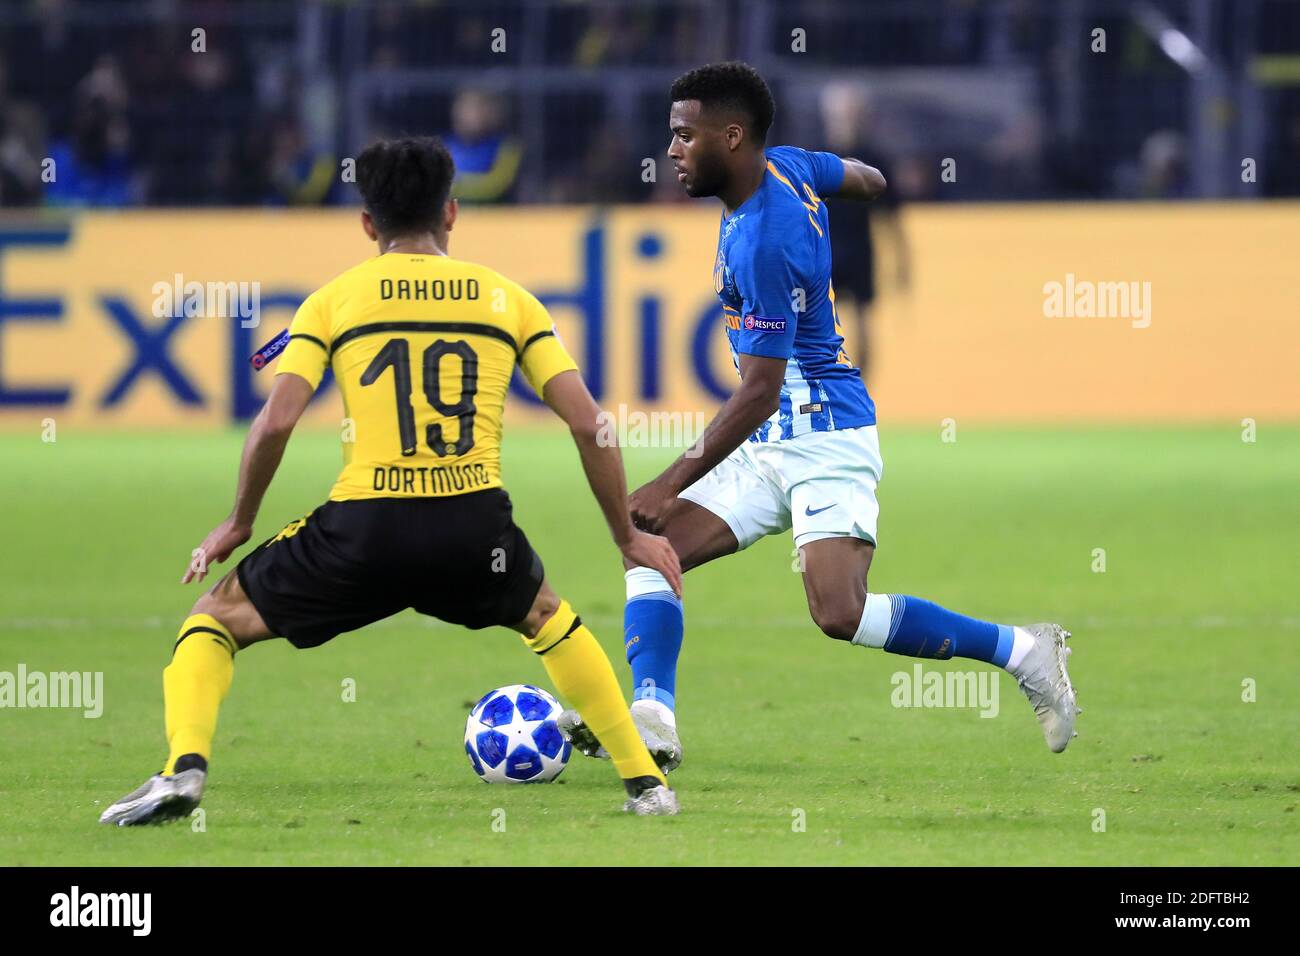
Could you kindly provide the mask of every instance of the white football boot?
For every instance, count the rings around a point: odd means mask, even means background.
[[[198,768],[192,768],[167,776],[157,774],[149,778],[141,787],[118,800],[103,812],[98,822],[123,826],[160,823],[189,816],[200,802],[205,784],[206,772]]]
[[[677,733],[674,714],[666,705],[654,699],[638,699],[629,706],[634,724],[647,748],[665,775],[680,766],[683,756],[681,744]]]
[[[635,700],[630,706],[630,713],[640,736],[659,768],[666,774],[681,765],[683,753],[671,712],[666,706],[654,699]],[[587,756],[607,760],[610,756],[576,710],[565,710],[557,721],[560,731],[575,749]]]
[[[1077,733],[1074,729],[1076,717],[1081,712],[1077,705],[1077,698],[1067,670],[1067,660],[1072,651],[1064,644],[1072,635],[1057,623],[1039,623],[1022,628],[1033,637],[1036,643],[1016,669],[1018,685],[1032,705],[1048,746],[1054,753],[1062,752]]]
[[[633,813],[640,816],[655,815],[677,815],[681,810],[676,792],[655,778],[647,776],[625,781],[629,797],[622,807],[623,811]]]

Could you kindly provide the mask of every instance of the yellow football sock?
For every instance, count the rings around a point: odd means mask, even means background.
[[[634,725],[609,659],[592,634],[582,623],[566,601],[562,600],[557,611],[543,626],[534,638],[524,638],[524,643],[540,656],[548,674],[561,696],[582,714],[583,719],[610,755],[622,779],[650,776],[666,783],[666,779],[649,754]]]
[[[237,648],[230,631],[210,615],[199,614],[188,617],[182,625],[170,664],[164,669],[165,722],[169,753],[163,775],[172,775],[177,758],[187,754],[197,754],[208,760],[220,705],[231,685],[233,674],[233,657]]]

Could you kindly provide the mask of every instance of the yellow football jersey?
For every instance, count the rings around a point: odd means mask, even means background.
[[[289,344],[280,358],[277,374],[296,374],[318,387],[326,367],[332,367],[345,404],[344,466],[330,494],[331,500],[456,495],[501,486],[499,456],[504,403],[516,363],[538,394],[553,376],[577,367],[554,332],[554,325],[544,306],[524,288],[486,267],[444,256],[387,253],[347,271],[308,297],[291,322]]]

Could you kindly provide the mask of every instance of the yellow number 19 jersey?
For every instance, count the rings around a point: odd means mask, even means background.
[[[538,394],[553,376],[577,367],[557,337],[549,314],[533,295],[489,268],[443,256],[387,253],[347,271],[308,297],[295,315],[277,374],[296,374],[318,387],[327,366],[332,368],[345,404],[344,466],[330,494],[331,500],[391,497],[451,496],[501,486],[499,456],[505,395],[516,363]]]

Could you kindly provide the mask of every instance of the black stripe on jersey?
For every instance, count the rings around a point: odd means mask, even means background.
[[[520,350],[521,355],[526,349],[537,341],[545,337],[555,335],[554,330],[546,330],[535,334],[527,339]]]
[[[390,321],[372,323],[356,326],[345,331],[334,340],[331,355],[349,341],[365,335],[389,332],[456,332],[473,334],[496,338],[509,344],[513,350],[519,351],[514,337],[503,329],[483,323],[419,321]]]
[[[297,339],[304,339],[316,344],[328,352],[329,348],[325,342],[314,336],[303,333],[290,334],[290,340]]]

